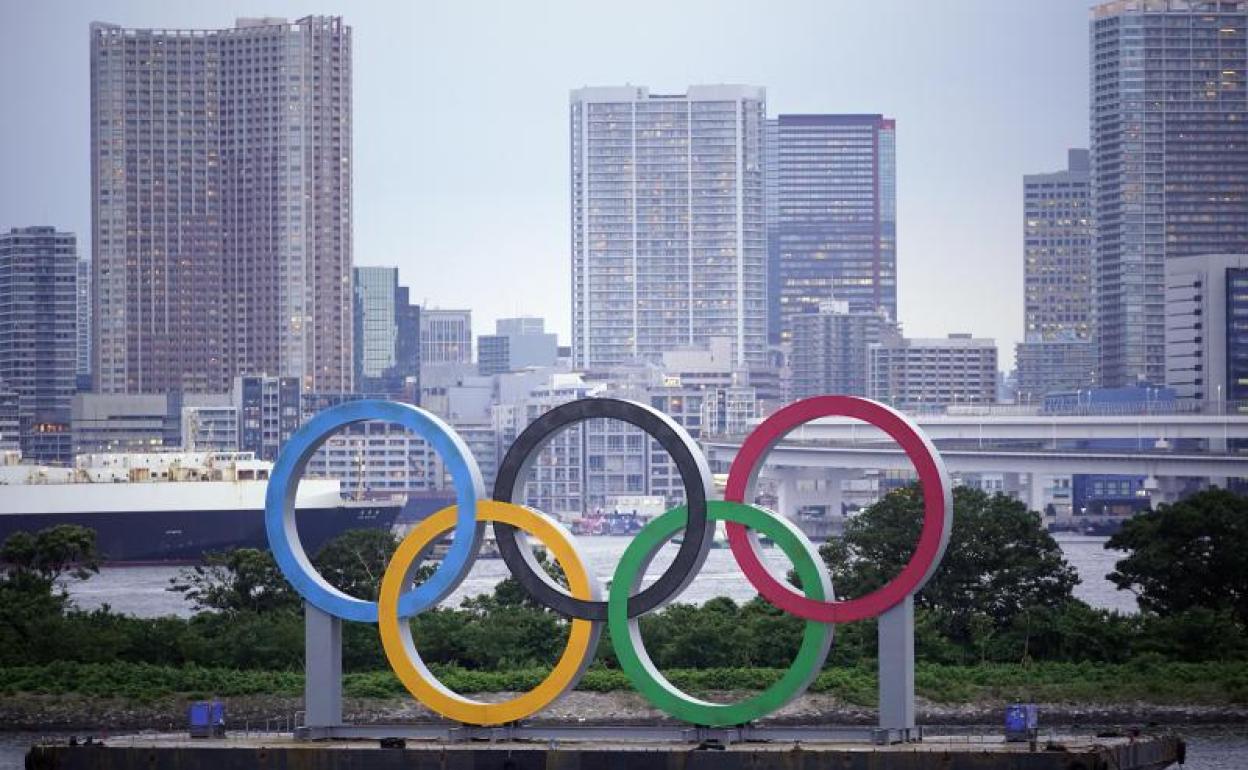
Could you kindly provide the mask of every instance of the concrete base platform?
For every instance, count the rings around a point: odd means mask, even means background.
[[[406,768],[421,770],[668,770],[928,770],[1160,770],[1184,759],[1184,743],[1175,737],[1095,738],[1074,736],[1043,738],[1033,747],[1026,743],[1006,743],[1002,739],[928,735],[922,742],[877,746],[855,742],[818,741],[718,744],[631,741],[614,743],[582,741],[419,742],[410,739],[397,746],[383,748],[379,740],[306,741],[285,735],[192,739],[176,735],[108,738],[106,745],[77,746],[49,745],[33,747],[27,757],[27,770],[153,770],[161,767],[182,770],[298,770],[384,770]]]

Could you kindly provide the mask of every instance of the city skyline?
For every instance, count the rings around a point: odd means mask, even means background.
[[[735,82],[767,87],[769,115],[793,112],[878,112],[897,118],[899,315],[907,334],[933,336],[962,331],[996,338],[1004,354],[1020,338],[1017,192],[1023,172],[1057,165],[1068,146],[1086,145],[1087,4],[1076,2],[1007,9],[984,3],[943,11],[899,5],[871,8],[810,6],[779,18],[750,14],[748,6],[725,6],[706,30],[709,48],[701,66],[690,66],[671,33],[650,31],[647,57],[619,44],[576,49],[581,56],[509,57],[517,66],[486,71],[470,60],[474,46],[451,52],[432,31],[476,25],[493,46],[531,46],[569,27],[615,22],[612,13],[569,6],[560,13],[524,13],[509,7],[483,18],[436,8],[409,46],[396,37],[405,8],[379,16],[377,8],[351,8],[344,20],[356,29],[356,265],[396,264],[416,300],[443,307],[473,307],[477,333],[488,333],[495,318],[526,314],[545,316],[563,341],[570,340],[570,309],[553,297],[567,297],[567,91],[578,86],[649,82],[655,91],[671,92],[691,83]],[[86,146],[86,65],[80,49],[88,22],[102,18],[127,26],[224,28],[237,16],[271,14],[297,18],[308,10],[274,3],[183,8],[175,14],[156,4],[14,8],[10,12],[24,33],[3,55],[48,62],[30,81],[13,84],[19,107],[37,98],[46,118],[12,127],[2,163],[26,180],[27,155],[64,164],[64,189],[53,190],[37,178],[0,201],[5,224],[49,223],[78,233],[84,254],[89,250],[86,172],[79,168]],[[1002,288],[971,308],[948,302],[959,284],[984,277]],[[876,31],[897,44],[895,56],[869,60],[860,41]],[[758,32],[782,33],[786,44],[732,50],[732,44]],[[1019,90],[1001,90],[993,69],[1003,61],[1013,66]],[[508,108],[525,105],[502,129],[486,119],[493,104]],[[393,98],[393,79],[380,70],[401,72],[412,99]],[[986,29],[1028,29],[1028,33],[984,40]],[[1027,54],[1038,46],[1063,52],[1055,59]],[[508,281],[479,281],[479,276],[505,272]],[[691,19],[700,16],[697,5],[677,12]],[[524,153],[510,152],[507,139],[524,144]],[[447,146],[478,152],[430,151]],[[486,213],[495,226],[479,226]],[[826,31],[826,41],[806,28]]]

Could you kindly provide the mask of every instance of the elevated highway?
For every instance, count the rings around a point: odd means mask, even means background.
[[[1142,413],[1113,415],[967,414],[914,415],[910,416],[937,445],[951,474],[1001,473],[1027,477],[1027,502],[1033,510],[1043,510],[1047,503],[1045,485],[1055,479],[1080,474],[1114,474],[1144,476],[1160,482],[1154,502],[1170,500],[1179,486],[1174,479],[1196,477],[1217,480],[1248,477],[1248,455],[1227,450],[1238,441],[1248,441],[1248,414],[1152,414]],[[841,484],[867,470],[895,471],[911,469],[910,461],[885,433],[870,425],[846,418],[823,418],[797,428],[771,450],[761,476],[775,483],[780,511],[793,517],[802,505],[821,505],[840,510]],[[725,470],[740,449],[740,437],[708,437],[702,441],[713,467]]]
[[[1142,451],[1040,450],[988,448],[982,449],[941,449],[940,452],[950,473],[986,472],[1058,475],[1089,474],[1114,474],[1156,476],[1231,477],[1248,476],[1248,455]],[[836,445],[786,441],[773,448],[767,462],[768,467],[847,470],[873,469],[884,470],[904,470],[912,467],[909,459],[900,448],[890,446]],[[732,462],[741,442],[712,440],[704,443],[710,461]]]
[[[1034,415],[941,415],[911,416],[921,429],[934,441],[969,441],[987,443],[1003,439],[1035,441],[1077,441],[1103,439],[1148,441],[1157,439],[1222,441],[1248,438],[1248,415],[1165,414],[1062,416]],[[888,441],[888,437],[871,425],[846,418],[824,418],[799,427],[790,434],[791,439],[804,442],[819,441]]]

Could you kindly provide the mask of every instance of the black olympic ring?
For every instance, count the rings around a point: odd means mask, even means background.
[[[492,497],[499,502],[513,502],[518,482],[524,480],[533,462],[558,431],[570,425],[591,419],[602,418],[621,420],[641,429],[658,442],[674,461],[685,489],[688,518],[685,536],[672,563],[652,585],[629,597],[627,614],[630,618],[655,610],[685,589],[702,567],[713,541],[715,524],[708,516],[707,503],[712,487],[711,475],[702,452],[687,431],[667,415],[645,404],[613,398],[584,398],[560,405],[543,414],[521,432],[506,454],[498,470]],[[511,525],[496,521],[493,526],[500,554],[513,575],[535,601],[566,617],[607,622],[609,603],[575,598],[567,593],[550,578],[537,562],[521,531]]]

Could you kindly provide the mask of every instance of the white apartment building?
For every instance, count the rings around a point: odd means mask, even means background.
[[[711,336],[731,337],[738,365],[760,366],[765,363],[767,339],[767,255],[764,177],[765,89],[746,85],[691,86],[684,94],[654,94],[642,86],[583,88],[570,92],[573,351],[573,368],[596,371],[640,359],[657,361],[663,353],[684,346],[705,344]]]

